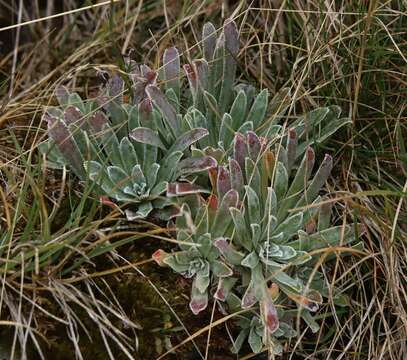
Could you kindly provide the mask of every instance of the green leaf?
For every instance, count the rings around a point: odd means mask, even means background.
[[[251,252],[242,260],[241,265],[247,267],[251,269],[253,269],[258,265],[259,261],[258,254],[257,256],[256,252]]]
[[[130,137],[136,141],[142,143],[147,144],[158,147],[161,149],[166,150],[165,146],[162,142],[158,134],[158,132],[145,127],[140,127],[133,129],[131,133],[130,132]]]
[[[246,185],[245,188],[247,200],[247,207],[249,215],[250,223],[253,224],[259,224],[261,220],[260,205],[259,199],[256,193],[251,187]]]
[[[268,104],[268,90],[264,88],[257,96],[251,108],[247,117],[247,122],[252,122],[253,124],[254,129],[256,129],[260,126],[264,124],[264,120]]]
[[[217,260],[215,260],[211,262],[211,268],[214,275],[220,278],[224,277],[228,277],[232,275],[233,273],[232,269],[222,262]]]

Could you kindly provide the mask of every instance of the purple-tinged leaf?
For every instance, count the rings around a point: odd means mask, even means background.
[[[193,68],[196,75],[196,78],[198,83],[198,87],[201,89],[206,90],[208,86],[208,74],[209,70],[208,68],[208,64],[205,60],[201,59],[198,59],[193,61]]]
[[[236,58],[238,54],[239,50],[239,34],[235,22],[230,20],[226,20],[225,23],[223,33],[224,41],[223,45],[224,49],[223,70],[221,82],[221,86],[219,104],[220,109],[222,114],[228,109],[233,95],[233,88],[236,72]]]
[[[148,95],[152,101],[157,107],[161,112],[168,124],[176,138],[181,132],[176,112],[173,106],[169,103],[164,95],[159,88],[153,85],[146,86],[146,91]]]
[[[170,149],[169,152],[170,153],[178,151],[184,151],[189,148],[189,146],[193,144],[197,141],[206,136],[209,134],[208,130],[203,128],[196,128],[191,130],[190,130],[181,135],[174,143]]]
[[[248,155],[247,151],[247,147],[244,136],[240,133],[236,133],[235,135],[234,144],[234,152],[233,157],[238,163],[239,164],[242,171],[243,173],[245,170],[245,159]]]
[[[211,268],[213,273],[216,277],[221,278],[229,277],[233,275],[233,270],[228,266],[224,263],[222,261],[214,260],[211,264]]]
[[[84,122],[84,117],[78,108],[74,106],[70,105],[71,106],[67,106],[64,112],[64,121],[67,126],[71,125],[69,124],[74,124],[78,126],[82,125],[83,124],[79,124]]]
[[[69,103],[69,96],[70,94],[68,90],[65,86],[60,85],[58,86],[57,86],[55,90],[55,94],[57,98],[60,105],[63,106],[67,106]]]
[[[113,98],[113,101],[119,104],[122,104],[123,100],[123,94],[124,82],[121,77],[117,74],[114,74],[109,80],[107,84],[107,88],[108,94],[110,98]]]
[[[291,170],[296,158],[297,145],[298,143],[297,135],[296,131],[294,129],[290,129],[288,133],[287,148],[287,171],[289,175]]]
[[[205,59],[209,62],[213,59],[216,43],[216,30],[212,23],[205,23],[203,27],[202,37],[203,49],[203,54]]]
[[[229,171],[224,166],[220,166],[218,169],[217,184],[217,186],[216,186],[219,199],[223,199],[224,195],[231,189],[231,184]]]
[[[150,129],[151,128],[140,127],[131,131],[130,136],[132,139],[138,142],[150,145],[161,148],[161,149],[166,150],[166,148],[162,142],[157,132]]]
[[[252,307],[257,301],[255,289],[253,284],[250,283],[242,299],[242,303],[241,305],[243,309],[246,309]]]
[[[220,301],[225,301],[227,298],[231,290],[237,281],[237,279],[232,277],[229,277],[225,278],[219,278],[217,289],[214,295],[214,298]]]
[[[170,254],[165,251],[161,249],[157,249],[152,255],[152,258],[159,266],[164,267],[168,266],[164,261],[164,259]]]
[[[330,224],[333,203],[330,201],[322,204],[321,205],[318,212],[318,231],[320,231],[324,230],[328,228]]]
[[[79,177],[83,179],[87,176],[83,165],[83,159],[81,155],[78,147],[70,132],[67,127],[62,120],[45,113],[44,115],[44,119],[48,124],[48,129],[49,135],[53,140],[62,154],[70,164],[75,172]]]
[[[181,196],[200,193],[206,193],[210,192],[206,189],[199,186],[195,184],[187,183],[168,183],[167,186],[166,196],[171,197]]]
[[[221,237],[214,240],[214,245],[221,253],[228,262],[233,265],[240,265],[240,264],[244,257],[244,254],[236,250],[225,238]]]
[[[279,321],[277,311],[275,307],[272,299],[271,296],[267,295],[261,302],[261,311],[263,319],[265,325],[267,330],[271,333],[274,333],[279,327]]]
[[[254,162],[258,161],[260,155],[261,147],[261,143],[259,137],[253,132],[248,130],[247,135],[247,140],[248,152],[250,157]]]
[[[241,196],[244,189],[244,180],[242,171],[240,166],[236,160],[231,158],[230,157],[229,162],[230,177],[231,185],[231,189],[235,189]]]
[[[307,205],[305,204],[310,204],[314,201],[325,182],[328,178],[330,174],[332,169],[333,163],[332,157],[330,155],[326,154],[324,159],[313,179],[306,190],[305,190],[304,194],[297,204],[297,207]]]
[[[163,60],[163,71],[165,83],[165,89],[173,89],[179,100],[180,94],[180,60],[178,51],[175,47],[171,47],[164,51]]]
[[[187,77],[194,101],[196,98],[198,89],[198,85],[197,76],[193,67],[189,64],[185,64],[184,63],[183,68]]]
[[[196,315],[202,311],[207,307],[208,303],[208,294],[206,290],[203,294],[200,292],[196,285],[196,279],[194,279],[192,286],[191,296],[190,305],[189,303],[190,308],[194,315]]]
[[[153,108],[151,100],[152,99],[146,98],[140,102],[138,106],[139,124],[145,127],[151,127],[153,122]]]
[[[187,175],[208,170],[208,169],[213,168],[217,166],[217,161],[213,158],[209,156],[199,157],[201,158],[190,157],[183,160],[179,163],[178,168],[179,175]]]
[[[102,132],[106,124],[108,124],[108,120],[104,114],[104,113],[100,111],[96,111],[89,119],[89,123],[93,132],[97,134],[98,133]]]

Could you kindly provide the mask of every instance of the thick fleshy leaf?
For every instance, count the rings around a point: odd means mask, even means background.
[[[277,197],[278,201],[281,201],[286,193],[288,184],[288,174],[286,169],[284,165],[280,162],[277,163],[277,164],[273,187]]]
[[[280,233],[284,233],[284,236],[282,240],[285,242],[290,240],[291,237],[296,234],[298,230],[302,229],[303,223],[303,215],[302,211],[288,217],[273,230],[272,235],[275,235]]]
[[[122,162],[124,164],[124,168],[126,172],[131,173],[131,172],[133,168],[138,162],[138,158],[134,148],[128,137],[125,137],[121,140],[119,149]]]
[[[216,260],[211,262],[211,269],[214,275],[219,278],[228,277],[232,275],[233,273],[232,269],[224,263],[220,261]]]
[[[332,202],[324,202],[320,207],[318,213],[318,231],[320,231],[324,230],[328,228],[330,224],[332,208],[333,204]]]
[[[215,26],[214,28],[213,24],[208,22],[204,24],[202,34],[203,54],[205,59],[209,62],[213,59],[214,51],[215,51],[216,41],[217,36]]]
[[[297,207],[307,205],[305,204],[310,204],[314,201],[325,182],[328,178],[332,169],[333,163],[332,157],[327,154],[324,159],[313,179],[304,193],[302,197],[296,205]]]
[[[254,354],[260,353],[263,347],[262,338],[255,330],[256,329],[252,327],[250,330],[248,338],[248,342],[250,346],[250,347]]]
[[[178,175],[180,176],[187,175],[204,171],[217,166],[217,161],[213,158],[209,156],[203,156],[205,157],[195,158],[193,157],[187,158],[179,162],[178,167]]]
[[[130,135],[131,138],[141,143],[147,144],[158,147],[164,150],[166,150],[165,146],[162,142],[157,132],[145,127],[139,127],[134,129],[133,129]]]
[[[252,122],[254,127],[254,129],[256,129],[264,123],[264,119],[268,104],[268,89],[263,89],[256,98],[250,110],[246,121]]]
[[[246,118],[247,104],[247,99],[244,91],[242,90],[240,91],[239,91],[231,107],[230,114],[232,118],[232,129],[235,131],[240,128]]]
[[[178,99],[180,98],[180,63],[179,52],[174,46],[165,50],[163,56],[163,70],[165,85],[166,89],[173,89]]]
[[[234,21],[226,20],[224,25],[223,34],[224,40],[223,44],[224,48],[223,71],[221,82],[221,85],[219,101],[220,113],[223,114],[229,107],[233,93],[233,88],[235,79],[236,71],[236,58],[238,54],[239,50],[239,36],[237,27]]]
[[[150,85],[146,87],[146,91],[148,95],[157,108],[160,110],[174,136],[177,137],[180,135],[181,131],[178,118],[175,110],[173,106],[169,103],[164,95],[159,88],[154,85]]]
[[[354,241],[355,241],[355,225],[346,225],[345,228],[342,226],[338,226],[332,227],[310,235],[302,231],[298,233],[299,237],[298,240],[291,242],[287,244],[298,250],[308,251],[326,247],[335,246],[341,244],[345,245]]]
[[[64,107],[68,106],[69,104],[69,96],[70,94],[68,90],[65,86],[60,85],[58,86],[57,86],[55,90],[55,94],[57,98],[60,105]]]
[[[290,173],[296,159],[296,153],[297,145],[298,141],[296,132],[294,129],[290,129],[289,131],[287,145],[287,171],[289,175]]]
[[[71,134],[66,126],[63,121],[46,113],[44,115],[44,119],[48,124],[48,128],[49,136],[53,139],[62,155],[64,156],[72,167],[75,172],[80,178],[85,179],[85,171],[83,167],[83,159],[80,153],[77,145]]]
[[[235,189],[239,194],[241,196],[243,192],[244,188],[244,183],[243,174],[241,169],[240,166],[237,161],[231,158],[229,160],[230,180],[231,188]]]
[[[167,181],[173,181],[174,176],[178,167],[178,164],[183,155],[182,151],[176,151],[170,153],[166,156],[165,161],[161,161],[160,164],[161,166],[158,174],[158,178],[160,179],[164,179]]]
[[[261,148],[261,145],[259,137],[253,132],[248,130],[247,134],[247,138],[248,152],[251,159],[255,162],[259,160]]]
[[[244,254],[238,251],[224,238],[216,238],[214,242],[214,246],[216,246],[224,257],[230,264],[235,265],[240,265],[241,262],[244,257]]]
[[[234,241],[235,241],[240,245],[244,247],[249,251],[251,251],[253,246],[251,239],[251,235],[248,231],[247,227],[246,226],[246,222],[243,214],[239,209],[235,208],[230,208],[229,210],[232,217],[235,228],[235,234]]]
[[[259,224],[261,220],[260,202],[258,197],[255,191],[249,186],[245,186],[245,189],[247,201],[247,208],[249,215],[250,223],[253,224]]]
[[[249,254],[242,260],[241,265],[247,267],[251,269],[253,269],[257,266],[259,262],[259,258],[256,252],[252,252]]]
[[[237,278],[231,277],[220,277],[218,283],[217,289],[214,295],[214,298],[220,301],[225,301],[228,297],[231,290],[236,283],[237,282]]]
[[[196,315],[202,311],[207,307],[208,303],[208,296],[207,291],[201,293],[198,289],[196,285],[194,279],[193,285],[192,283],[191,299],[189,304],[190,308],[194,315]]]
[[[202,187],[195,184],[184,182],[180,183],[172,183],[168,184],[167,189],[167,193],[165,194],[169,197],[173,197],[202,193],[209,193],[210,191]]]
[[[237,161],[241,168],[244,173],[245,171],[245,159],[248,155],[247,148],[244,136],[240,133],[236,133],[235,135],[234,142],[234,149],[233,158]]]
[[[266,328],[270,333],[274,333],[279,327],[279,321],[277,311],[275,307],[272,299],[271,296],[265,296],[265,297],[261,302],[261,311],[263,319],[264,325],[265,323]]]
[[[224,166],[220,166],[218,169],[217,183],[216,187],[219,199],[223,199],[224,195],[231,189],[231,184],[229,171]]]
[[[201,139],[209,134],[208,130],[203,128],[195,128],[181,135],[174,143],[169,150],[170,153],[180,151],[184,151],[189,148],[189,146],[193,144],[197,141]]]

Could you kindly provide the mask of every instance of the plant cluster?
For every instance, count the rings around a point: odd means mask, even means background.
[[[49,107],[44,115],[49,127],[49,140],[40,146],[50,167],[68,167],[84,182],[90,182],[97,193],[125,206],[128,220],[157,217],[173,223],[180,250],[169,253],[159,250],[152,256],[160,265],[166,266],[192,280],[190,308],[195,315],[207,307],[210,295],[216,299],[222,311],[237,312],[236,318],[241,331],[233,345],[233,351],[238,352],[247,337],[253,352],[259,352],[265,344],[276,353],[281,352],[280,338],[296,336],[292,323],[299,315],[315,331],[319,328],[311,315],[330,293],[338,305],[346,305],[345,299],[327,286],[321,273],[315,270],[315,256],[321,248],[354,242],[358,229],[356,225],[332,226],[330,202],[321,198],[320,193],[332,170],[332,159],[328,154],[314,173],[315,154],[311,146],[323,141],[350,120],[341,117],[338,107],[319,108],[299,117],[291,123],[288,131],[280,123],[289,106],[289,90],[283,89],[269,101],[267,89],[258,92],[249,84],[236,84],[237,57],[239,50],[238,30],[234,21],[227,21],[219,37],[212,23],[204,25],[202,37],[202,58],[182,66],[189,86],[184,86],[179,53],[175,47],[164,51],[162,68],[158,71],[126,59],[127,73],[111,75],[98,99],[85,100],[61,87],[56,92],[61,107]],[[123,95],[127,90],[130,100],[125,101]]]

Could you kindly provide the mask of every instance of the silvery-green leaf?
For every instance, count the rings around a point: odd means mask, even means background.
[[[233,273],[232,269],[222,262],[217,260],[215,260],[211,262],[211,268],[214,275],[220,278],[227,277],[231,276]]]
[[[253,123],[254,129],[256,129],[264,123],[264,119],[268,104],[268,90],[264,88],[257,96],[249,112],[247,119],[247,121],[251,121]]]
[[[288,175],[286,169],[282,163],[278,162],[277,164],[275,176],[273,186],[273,188],[276,194],[278,201],[282,200],[287,190],[288,182]]]
[[[213,157],[207,156],[203,156],[205,157],[195,158],[189,157],[179,162],[178,167],[178,175],[180,176],[192,174],[200,172],[205,171],[211,168],[215,168],[217,165],[217,161]]]
[[[221,301],[225,301],[228,297],[231,290],[237,281],[237,278],[232,277],[228,276],[230,277],[220,277],[218,283],[217,289],[214,295],[214,298]]]
[[[189,306],[194,315],[196,315],[207,307],[208,303],[208,296],[207,291],[203,292],[204,293],[200,292],[196,285],[195,280],[194,280],[192,285],[191,298]]]
[[[278,234],[282,232],[284,233],[284,241],[289,241],[292,236],[296,234],[298,230],[302,229],[303,223],[303,212],[299,212],[292,215],[287,218],[275,228],[272,234],[273,235]]]
[[[247,99],[244,91],[240,90],[237,95],[231,107],[230,114],[230,115],[232,119],[232,128],[235,132],[238,128],[239,129],[246,117],[247,107]]]
[[[243,174],[241,169],[240,166],[237,161],[231,158],[229,161],[230,177],[231,187],[236,190],[239,194],[241,196],[244,189],[244,183]]]
[[[228,149],[232,141],[235,131],[232,126],[232,121],[233,123],[232,117],[227,113],[225,113],[222,118],[220,127],[219,136],[219,142],[222,142],[224,145],[224,149]]]
[[[133,146],[129,139],[125,137],[121,140],[119,149],[122,161],[125,167],[126,172],[131,173],[132,169],[138,162],[138,160],[137,155]]]
[[[312,333],[316,333],[319,331],[320,327],[316,321],[314,319],[308,310],[304,309],[303,309],[301,313],[301,316],[306,323],[309,327],[311,329]]]
[[[249,215],[250,223],[257,224],[255,223],[260,223],[261,220],[260,205],[259,199],[255,191],[249,186],[245,186],[246,195],[247,199],[247,208]]]
[[[247,267],[251,269],[253,269],[258,265],[259,261],[258,255],[254,252],[251,252],[242,260],[241,265]]]
[[[254,328],[251,328],[249,334],[248,338],[248,342],[252,351],[255,353],[260,353],[262,349],[263,345],[261,336],[260,336],[256,333]]]
[[[141,219],[145,219],[150,213],[153,209],[153,207],[152,203],[148,201],[149,202],[144,202],[139,205],[137,210],[136,213],[136,220],[137,218]]]
[[[179,137],[177,139],[168,151],[170,154],[174,152],[180,151],[182,152],[189,148],[189,146],[209,134],[208,130],[207,130],[203,128],[197,128],[190,130],[183,134]]]
[[[224,238],[219,238],[215,239],[214,244],[219,250],[223,256],[227,261],[228,262],[233,265],[240,265],[241,262],[244,257],[244,253],[238,251]]]
[[[217,38],[216,30],[212,23],[208,23],[210,22],[204,24],[202,32],[202,36],[203,52],[204,58],[209,62],[213,59],[216,43],[216,36]]]
[[[174,137],[178,137],[180,134],[180,126],[178,121],[177,114],[174,108],[168,101],[165,96],[157,86],[153,85],[148,85],[145,90],[148,95],[151,99],[155,105],[161,112],[169,127]]]
[[[237,354],[240,352],[241,347],[242,347],[244,342],[248,336],[250,331],[249,329],[242,329],[239,334],[235,341],[234,341],[233,345],[231,349],[232,353]]]
[[[249,251],[251,251],[253,246],[252,242],[251,241],[251,234],[248,232],[244,216],[240,210],[236,208],[230,208],[229,210],[232,217],[235,228],[235,235],[234,240],[240,245],[244,247]]]
[[[153,188],[155,186],[157,179],[157,175],[160,168],[160,165],[156,163],[154,163],[146,172],[146,179],[147,185],[151,188]]]
[[[130,135],[131,138],[141,143],[147,144],[158,147],[164,150],[166,150],[165,146],[162,142],[157,132],[145,127],[139,127],[134,129],[133,129]]]
[[[158,175],[158,179],[164,179],[168,181],[170,181],[174,180],[174,176],[178,167],[178,164],[183,155],[182,151],[175,151],[177,152],[173,152],[166,156],[165,161],[161,161],[160,164],[161,166]]]
[[[199,291],[200,292],[202,293],[206,291],[209,285],[210,281],[209,275],[203,274],[202,274],[198,272],[196,275],[195,280],[195,285]]]
[[[330,155],[326,155],[316,174],[301,198],[296,205],[297,207],[307,205],[305,204],[310,204],[314,201],[318,194],[320,190],[329,176],[332,169],[333,163],[332,157]]]
[[[172,48],[168,48],[164,51],[163,60],[163,70],[165,85],[166,89],[173,89],[179,100],[180,96],[180,59],[178,50],[174,47],[170,47]]]

